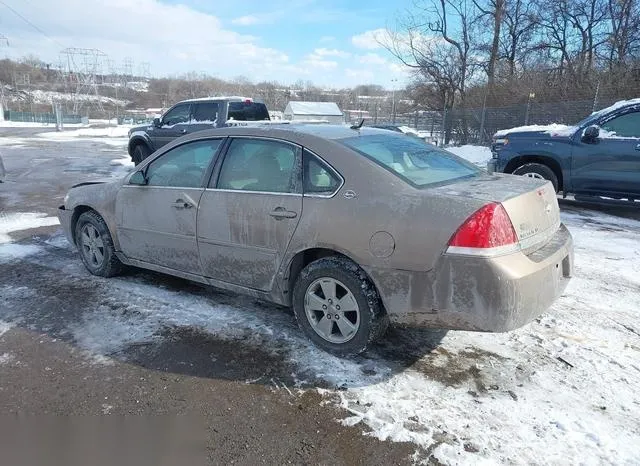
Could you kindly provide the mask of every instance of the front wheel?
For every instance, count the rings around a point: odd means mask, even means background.
[[[142,144],[137,144],[133,151],[132,160],[136,166],[138,165],[145,159],[149,156],[151,152],[146,145]]]
[[[340,356],[346,356],[360,353],[366,350],[368,346],[384,334],[388,326],[388,319],[377,291],[362,269],[349,260],[339,257],[329,257],[320,259],[308,265],[301,273],[294,288],[293,297],[293,309],[299,326],[309,339],[325,351]]]
[[[532,178],[550,181],[553,185],[555,192],[558,192],[559,187],[558,178],[552,169],[546,165],[539,163],[527,163],[515,169],[512,173],[515,175],[523,176]]]
[[[105,277],[110,277],[118,274],[123,270],[123,265],[117,257],[111,236],[107,226],[103,219],[95,211],[88,211],[81,214],[76,224],[75,231],[75,239],[83,262],[87,269],[94,275]]]

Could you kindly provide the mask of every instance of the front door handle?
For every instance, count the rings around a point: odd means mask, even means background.
[[[293,211],[289,211],[282,207],[277,207],[269,214],[273,217],[277,219],[289,218],[293,218],[297,217],[297,213]]]
[[[635,149],[639,151],[640,151],[640,144],[638,144]]]
[[[182,134],[186,134],[187,132],[187,130],[185,129],[183,129],[179,132]]]
[[[170,205],[174,208],[179,209],[189,209],[195,206],[190,202],[180,199],[179,199]]]

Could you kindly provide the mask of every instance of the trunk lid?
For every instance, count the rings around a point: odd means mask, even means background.
[[[521,249],[525,254],[531,253],[546,244],[560,226],[560,212],[556,194],[552,184],[546,181],[510,175],[484,175],[479,177],[440,187],[433,190],[444,195],[470,198],[490,202],[497,202],[501,203],[509,216],[519,241]]]

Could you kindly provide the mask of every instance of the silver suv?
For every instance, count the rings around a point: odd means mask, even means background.
[[[159,148],[179,137],[201,130],[231,126],[244,126],[250,124],[247,122],[261,122],[270,121],[269,113],[265,104],[246,97],[232,96],[234,97],[213,97],[185,100],[177,103],[164,113],[161,118],[156,118],[151,125],[140,126],[132,128],[129,132],[128,152],[136,166]]]

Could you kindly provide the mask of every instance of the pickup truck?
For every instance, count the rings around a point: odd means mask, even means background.
[[[185,100],[177,103],[170,108],[159,118],[154,119],[152,125],[145,125],[132,128],[129,132],[128,152],[136,166],[159,148],[177,138],[193,132],[220,127],[249,125],[249,122],[261,122],[270,121],[268,110],[264,103],[257,102],[250,98],[242,97],[209,97],[205,98]]]
[[[640,98],[619,102],[607,108],[593,113],[575,125],[526,126],[499,131],[494,135],[491,148],[492,156],[487,165],[488,172],[501,172],[548,180],[552,183],[557,192],[570,193],[580,196],[595,196],[632,201],[640,199]]]

